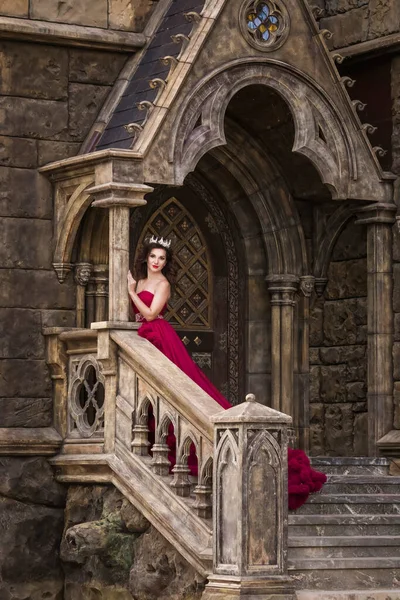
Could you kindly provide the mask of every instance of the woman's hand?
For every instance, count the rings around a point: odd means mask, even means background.
[[[133,292],[134,290],[135,292],[136,285],[136,281],[133,277],[130,271],[128,271],[127,280],[128,286],[128,290]]]

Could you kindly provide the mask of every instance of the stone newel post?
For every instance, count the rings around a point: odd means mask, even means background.
[[[129,321],[129,299],[127,289],[127,275],[129,267],[129,222],[130,208],[146,205],[145,195],[154,189],[142,184],[131,184],[110,182],[91,187],[86,191],[95,197],[92,207],[109,208],[109,303],[108,320],[112,322]]]
[[[213,517],[214,545],[213,553],[214,557],[213,573],[203,595],[203,600],[230,600],[244,598],[255,600],[293,600],[295,596],[287,574],[287,430],[291,417],[256,402],[254,395],[249,394],[246,398],[246,402],[221,413],[212,419],[215,425],[213,479],[214,513]]]
[[[373,456],[377,455],[377,448],[381,439],[393,429],[393,363],[392,359],[393,343],[393,285],[392,262],[392,229],[397,208],[394,204],[377,203],[366,207],[359,212],[357,224],[367,225],[367,258],[368,328],[368,438],[369,454]]]

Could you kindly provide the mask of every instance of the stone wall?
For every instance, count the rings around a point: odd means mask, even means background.
[[[52,415],[50,378],[44,359],[44,340],[41,329],[46,326],[73,326],[75,322],[75,294],[71,276],[63,285],[59,284],[52,266],[53,213],[51,184],[36,170],[40,165],[77,154],[82,143],[126,59],[125,55],[121,54],[8,41],[2,41],[0,47],[0,211],[0,427],[43,427],[51,424]]]
[[[367,321],[366,303],[367,287],[366,258],[366,229],[351,222],[343,231],[334,249],[328,275],[329,281],[323,297],[314,300],[311,311],[310,344],[311,381],[310,388],[311,453],[315,455],[338,456],[362,456],[367,454],[367,407],[366,402],[367,382],[366,363]]]
[[[65,516],[65,526],[61,549],[61,557],[65,574],[65,590],[63,600],[200,600],[205,581],[150,524],[121,493],[111,486],[76,486],[69,487]]]
[[[51,0],[3,0],[0,4],[0,15],[33,19],[60,23],[130,31],[142,31],[149,14],[156,0],[65,0],[58,2]]]
[[[0,458],[0,521],[1,525],[0,548],[0,596],[1,600],[32,599],[63,600],[64,577],[59,551],[63,528],[66,488],[54,481],[52,471],[46,460],[41,458],[4,458]]]
[[[400,3],[396,0],[326,0],[318,2],[319,6],[323,7],[323,15],[320,22],[320,26],[331,31],[334,35],[330,43],[331,47],[336,48],[346,47],[355,44],[383,37],[400,31]]]

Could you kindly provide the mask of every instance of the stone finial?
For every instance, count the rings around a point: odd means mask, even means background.
[[[256,396],[254,394],[250,393],[248,394],[247,394],[245,398],[246,402],[256,402]]]

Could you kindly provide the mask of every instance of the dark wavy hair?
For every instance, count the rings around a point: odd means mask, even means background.
[[[142,279],[146,279],[148,274],[147,271],[147,260],[150,253],[154,249],[161,249],[166,251],[166,264],[162,270],[163,274],[167,279],[172,287],[175,284],[178,268],[171,248],[167,248],[156,242],[150,242],[149,240],[145,240],[138,253],[134,266],[134,278],[138,281]]]

